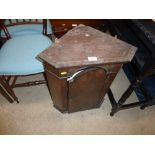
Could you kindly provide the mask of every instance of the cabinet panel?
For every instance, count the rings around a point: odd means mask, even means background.
[[[67,110],[67,93],[68,91],[66,79],[60,79],[53,74],[53,73],[46,70],[46,75],[48,83],[49,90],[52,98],[52,100],[54,104],[54,106],[62,112],[68,111]]]
[[[89,109],[101,107],[100,106],[103,100],[103,98],[106,93],[106,87],[104,81],[105,83],[106,74],[105,70],[101,69],[92,69],[94,70],[90,70],[83,73],[74,78],[74,80],[69,83],[69,99],[68,108],[69,112],[74,112],[76,111]]]

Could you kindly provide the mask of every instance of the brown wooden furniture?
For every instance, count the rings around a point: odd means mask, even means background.
[[[0,19],[1,26],[0,29],[0,39],[3,43],[7,40],[13,37],[24,35],[31,34],[41,34],[41,33],[49,36],[50,38],[52,34],[52,32],[50,22],[48,20],[38,19]]]
[[[17,97],[15,94],[13,89],[17,87],[23,87],[41,84],[45,84],[47,80],[43,79],[39,80],[34,79],[33,81],[18,83],[20,82],[17,82],[18,77],[40,74],[44,73],[44,69],[42,64],[36,57],[37,55],[52,44],[52,41],[46,36],[47,34],[47,20],[43,19],[45,20],[42,20],[42,25],[40,25],[41,29],[41,32],[39,28],[39,31],[40,32],[35,32],[35,26],[38,26],[37,23],[40,24],[40,20],[30,20],[29,23],[26,19],[21,22],[21,20],[14,20],[18,22],[12,22],[9,19],[10,25],[8,25],[3,21],[0,21],[0,27],[3,31],[5,35],[6,41],[2,47],[1,46],[0,57],[0,76],[1,82],[7,91],[13,99],[17,102],[19,102]],[[12,29],[8,29],[8,27],[6,26],[12,26],[25,24],[36,24],[32,26],[33,28],[34,26],[34,31],[32,31],[31,27],[30,28],[30,29],[23,33],[22,30],[26,30],[24,29],[19,29],[18,31],[14,31],[18,33],[12,33],[13,37],[11,36],[10,31],[12,32]]]
[[[135,53],[136,48],[128,44],[102,32],[88,26],[80,25],[71,30],[66,34],[55,42],[55,44],[44,51],[39,56],[44,62],[46,75],[47,77],[49,89],[51,94],[54,106],[62,112],[72,112],[100,107],[101,104],[105,95],[109,89],[111,84],[123,63],[130,62]]]
[[[103,30],[107,28],[107,24],[108,22],[107,20],[99,19],[51,19],[50,21],[52,25],[55,36],[58,38],[62,37],[64,34],[74,27],[80,24],[82,24],[93,27],[94,28],[101,30]]]
[[[124,68],[131,83],[121,97],[118,102],[113,109],[112,115],[117,112],[121,110],[137,107],[139,106],[142,110],[143,109],[148,106],[151,106],[155,104],[155,93],[154,84],[155,76],[154,78],[155,72],[155,23],[150,19],[135,19],[131,20],[111,20],[111,31],[113,35],[117,35],[120,39],[138,47],[138,49],[132,61],[124,66]],[[130,96],[134,90],[139,100],[138,102],[126,103],[125,102]]]
[[[13,98],[12,100],[11,96],[8,91],[5,90],[7,90],[6,86],[7,87],[5,84],[4,82],[3,84],[3,80],[0,76],[0,94],[3,96],[11,103],[13,102]]]

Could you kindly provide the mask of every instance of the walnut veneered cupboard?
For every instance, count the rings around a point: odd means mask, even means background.
[[[51,46],[40,54],[39,56],[43,61],[45,68],[45,72],[47,77],[48,85],[53,102],[54,106],[61,112],[72,112],[100,107],[103,101],[104,97],[108,90],[109,90],[110,86],[122,65],[127,62],[131,61],[135,53],[136,48],[107,34],[88,26],[79,25],[66,33],[64,36],[59,39]]]

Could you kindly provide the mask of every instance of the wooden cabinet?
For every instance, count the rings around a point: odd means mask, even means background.
[[[103,102],[104,96],[118,72],[121,67],[121,64],[110,64],[99,66],[93,66],[89,67],[85,66],[76,67],[72,67],[61,70],[62,69],[58,70],[52,67],[47,63],[45,63],[46,73],[49,88],[52,98],[55,107],[61,111],[62,112],[73,112],[81,110],[85,110],[100,107],[101,103]],[[62,73],[66,71],[69,76],[69,78],[66,77],[68,76],[61,77],[61,73]]]
[[[80,24],[84,24],[85,25],[90,26],[97,29],[105,31],[103,30],[106,29],[106,26],[108,22],[107,20],[99,19],[51,19],[50,21],[51,23],[56,37],[59,38],[62,36],[71,29]]]
[[[103,101],[104,97],[108,90],[112,82],[117,74],[123,63],[130,61],[134,55],[136,48],[117,39],[88,26],[80,25],[71,30],[61,38],[56,41],[55,44],[50,47],[40,54],[39,57],[43,60],[49,88],[53,103],[56,108],[62,112],[73,112],[95,108],[99,108]]]

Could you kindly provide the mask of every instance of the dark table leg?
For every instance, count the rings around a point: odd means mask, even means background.
[[[129,109],[129,108],[138,107],[138,106],[142,108],[140,109],[144,109],[145,107],[153,105],[155,102],[155,97],[153,98],[151,98],[147,92],[142,84],[142,80],[137,79],[135,82],[132,82],[125,92],[123,94],[117,103],[111,90],[111,88],[108,92],[108,96],[110,100],[112,106],[112,110],[110,114],[110,116],[112,116],[117,112],[120,110]],[[146,99],[146,100],[138,102],[131,103],[125,104],[124,104],[125,102],[129,97],[132,93],[135,88],[136,88],[139,87]]]
[[[132,82],[128,88],[121,97],[118,102],[118,104],[119,104],[123,105],[127,98],[129,98],[130,94],[131,95],[135,88],[140,88],[140,89],[146,100],[144,102],[146,102],[141,105],[141,103],[143,102],[138,102],[137,101],[137,105],[139,103],[139,107],[140,105],[142,110],[143,109],[148,106],[152,104],[153,103],[153,99],[152,98],[145,89],[145,88],[142,83],[142,80],[138,79],[134,82]]]
[[[130,85],[127,89],[123,94],[119,100],[118,103],[119,104],[123,105],[121,104],[125,103],[126,99],[127,100],[134,90],[136,88],[140,87],[142,84],[142,80],[139,78],[138,78],[134,81],[132,81]],[[146,97],[146,94],[143,89],[142,94],[143,92]]]
[[[130,84],[130,85],[127,89],[123,94],[120,99],[119,98],[118,104],[122,105],[129,97],[132,93],[134,89],[133,84]]]
[[[118,110],[119,112],[119,106],[115,99],[113,94],[110,88],[108,92],[108,94],[107,92],[111,105],[112,105],[112,109],[110,115],[111,116],[113,116]]]

